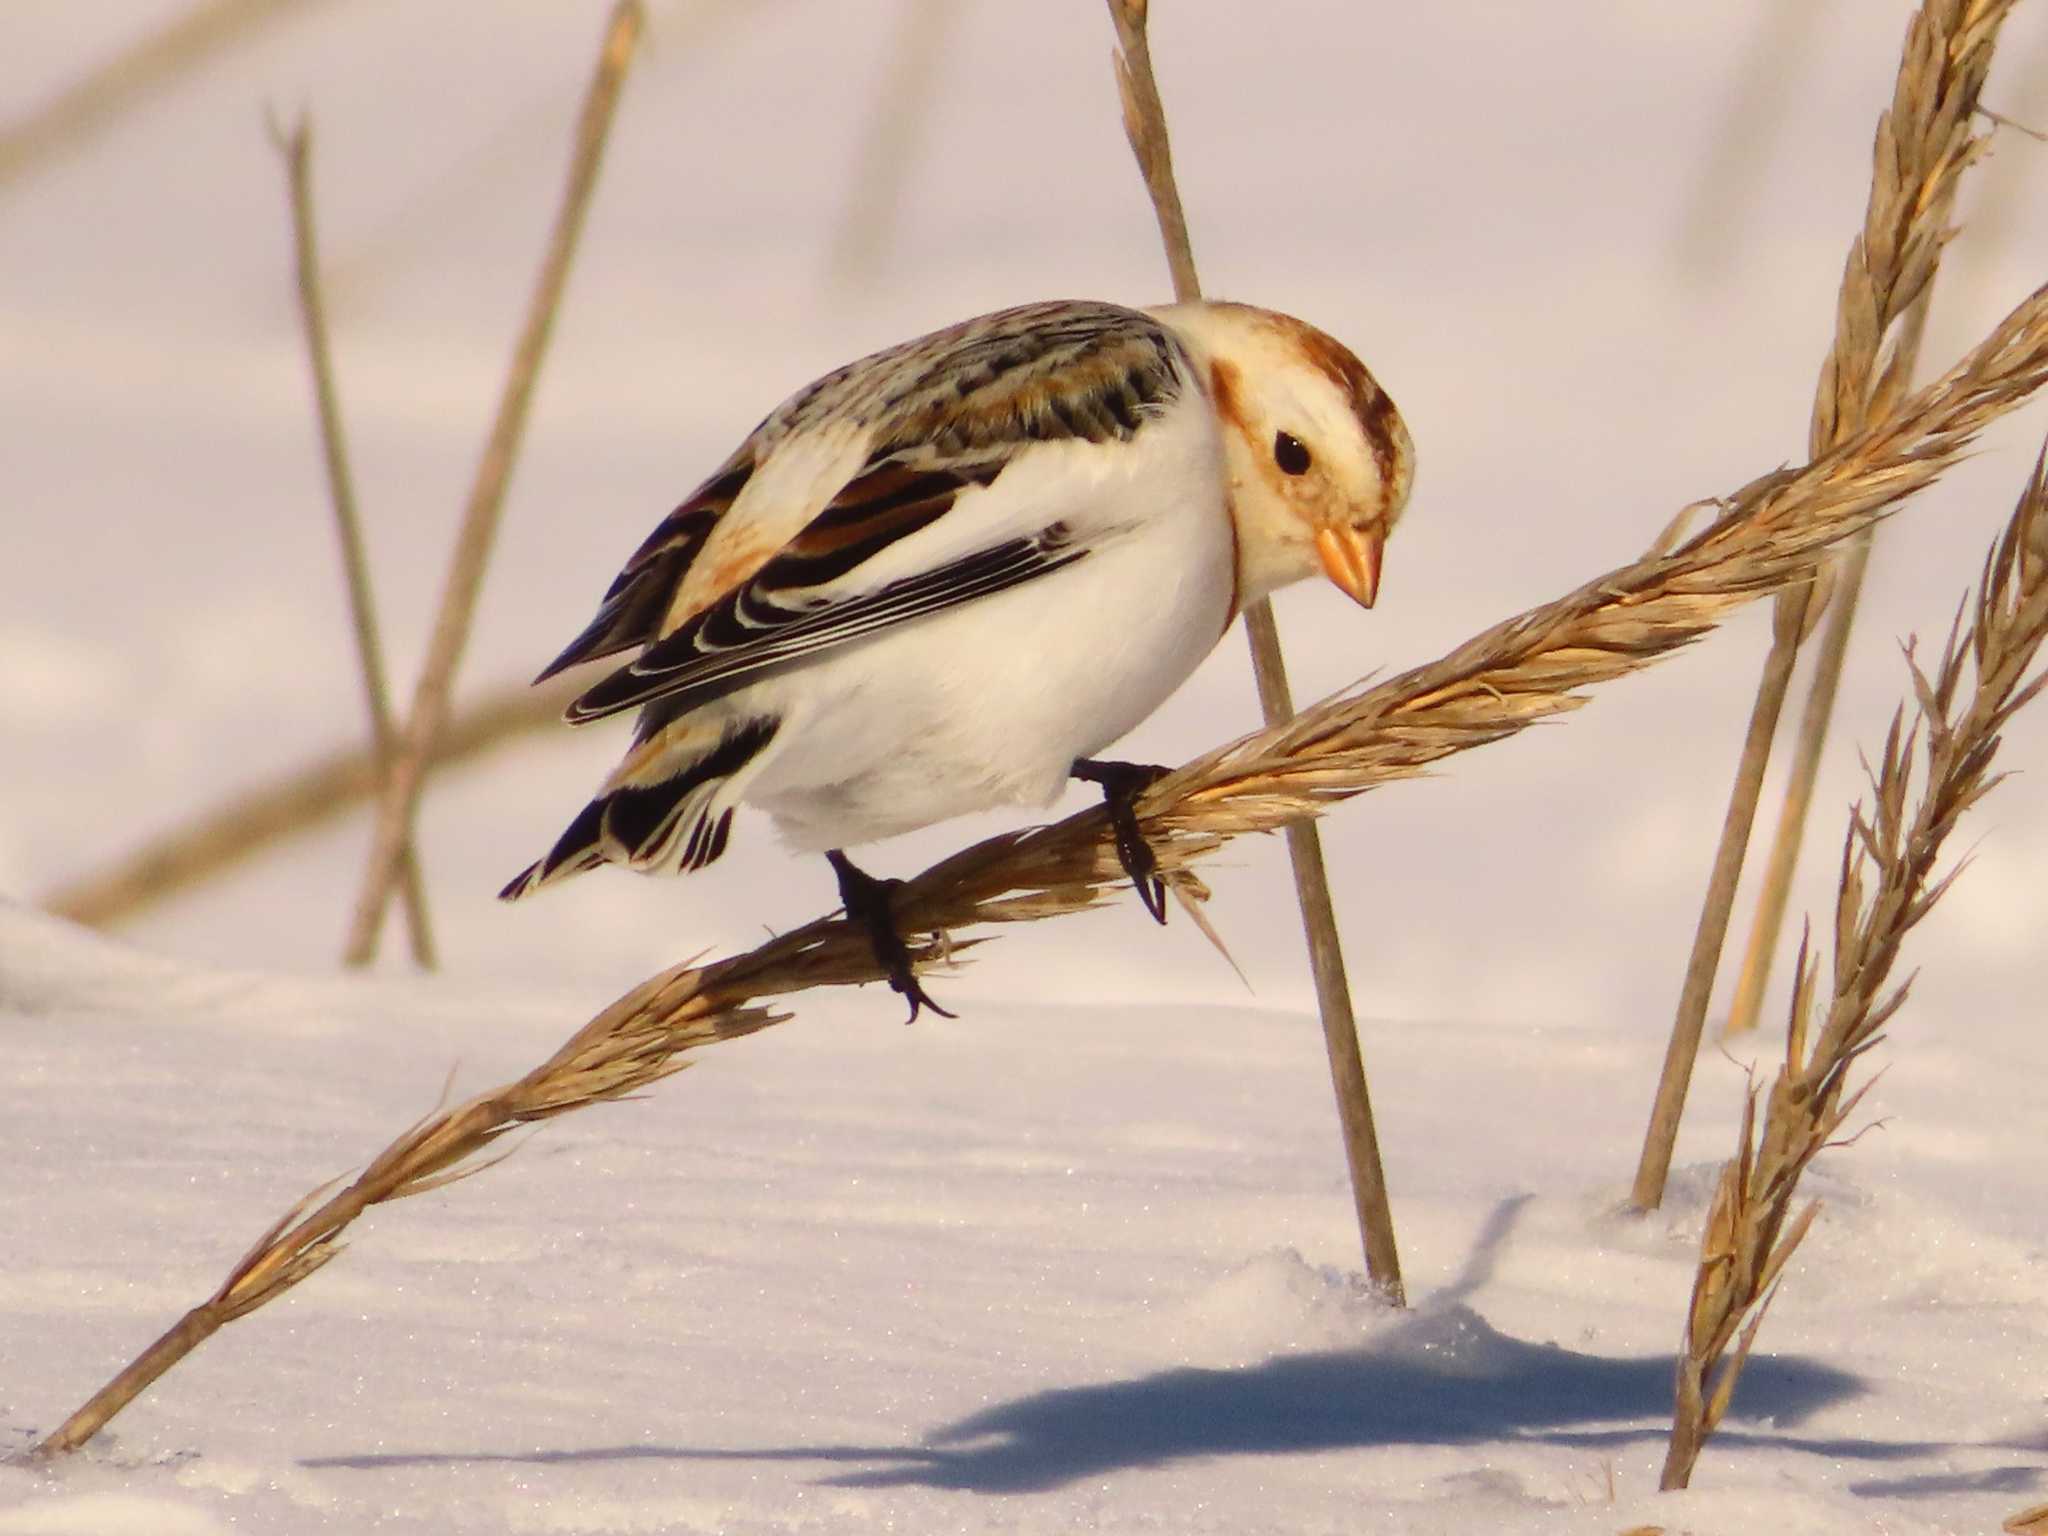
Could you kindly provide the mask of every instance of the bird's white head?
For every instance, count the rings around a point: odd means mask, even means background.
[[[1393,402],[1351,351],[1320,330],[1291,316],[1234,303],[1194,302],[1153,310],[1187,344],[1221,425],[1237,540],[1239,602],[1247,603],[1319,571],[1365,607],[1376,601],[1384,543],[1405,508],[1413,477],[1413,442]]]

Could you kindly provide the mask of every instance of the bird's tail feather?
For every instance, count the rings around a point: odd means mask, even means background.
[[[775,735],[779,719],[754,718],[719,727],[682,721],[651,733],[633,749],[599,794],[575,818],[545,857],[526,868],[499,892],[501,899],[514,900],[607,862],[646,872],[680,873],[704,868],[725,852],[733,819],[732,780],[757,759]]]

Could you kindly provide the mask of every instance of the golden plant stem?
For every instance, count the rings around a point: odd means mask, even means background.
[[[1809,453],[1813,458],[1854,437],[1903,393],[1912,372],[1960,178],[1983,149],[1972,120],[2002,22],[2016,0],[1926,0],[1908,25],[1891,104],[1878,121],[1865,219],[1843,266],[1834,339],[1821,370],[1809,433]],[[1691,950],[1630,1198],[1636,1210],[1653,1209],[1661,1200],[1769,755],[1799,647],[1819,615],[1833,576],[1818,572],[1814,581],[1779,598],[1771,651],[1766,658]]]
[[[309,12],[317,0],[207,0],[190,6],[83,76],[39,109],[0,130],[0,191],[51,157],[86,142],[151,93],[236,44],[248,40],[261,25],[291,12]]]
[[[1842,850],[1834,926],[1835,946],[1824,1010],[1817,1010],[1823,970],[1807,942],[1800,949],[1782,1066],[1770,1087],[1759,1130],[1756,1090],[1747,1093],[1735,1157],[1724,1164],[1703,1231],[1680,1355],[1672,1431],[1659,1486],[1668,1490],[1686,1487],[1701,1450],[1729,1405],[1780,1277],[1818,1212],[1814,1202],[1792,1215],[1799,1180],[1818,1152],[1833,1144],[1873,1079],[1850,1090],[1849,1071],[1904,1006],[1912,981],[1890,985],[1905,940],[1960,876],[1961,865],[1936,878],[1941,850],[1963,816],[2003,780],[1993,763],[2011,718],[2048,689],[2048,675],[2034,670],[2048,635],[2048,443],[2044,445],[2014,511],[1986,558],[1976,594],[1958,613],[1936,667],[1926,672],[1909,645],[1912,700],[1895,710],[1883,748],[1869,769],[1870,799],[1852,808]],[[1919,796],[1909,804],[1917,758],[1925,757]],[[1964,673],[1974,672],[1974,685],[1964,698]]]
[[[1756,1027],[1804,838],[1805,828],[1871,549],[1870,540],[1860,538],[1845,559],[1835,593],[1831,599],[1791,763],[1782,808],[1762,880],[1757,907],[1725,1028],[1727,1036],[1746,1034]]]
[[[1701,1042],[1707,1005],[1747,847],[1747,834],[1757,809],[1774,733],[1796,660],[1796,648],[1773,644],[1758,688],[1685,974],[1674,1024],[1653,1103],[1649,1128],[1631,1190],[1630,1203],[1638,1210],[1654,1209],[1662,1201],[1695,1058]]]
[[[398,754],[379,800],[373,839],[344,951],[345,963],[363,966],[373,957],[385,907],[395,883],[402,852],[411,838],[433,744],[447,723],[454,677],[469,635],[473,613],[541,365],[598,174],[609,128],[645,19],[639,0],[619,0],[611,14],[597,66],[584,101],[564,193],[497,411],[468,500]]]
[[[156,903],[223,874],[274,843],[331,821],[377,792],[383,778],[370,748],[349,746],[264,785],[241,791],[114,861],[43,895],[38,904],[53,914],[91,927],[105,927],[132,917]],[[523,734],[557,725],[574,691],[557,686],[538,693],[523,682],[499,688],[453,716],[435,744],[431,766],[439,768],[467,760]]]
[[[1675,550],[1657,549],[1546,604],[1492,626],[1433,663],[1311,705],[1292,720],[1215,749],[1155,783],[1136,800],[1141,829],[1170,876],[1244,832],[1277,828],[1578,707],[1584,689],[1642,669],[1698,639],[1745,602],[1805,579],[1828,545],[1853,535],[1943,474],[1982,429],[2048,383],[2048,286],[2017,308],[1954,369],[1851,443],[1798,471],[1767,473],[1724,500],[1721,518]],[[311,1194],[260,1237],[208,1302],[97,1393],[35,1449],[43,1455],[77,1449],[122,1406],[220,1327],[274,1299],[336,1255],[341,1232],[374,1204],[426,1191],[491,1166],[476,1158],[516,1127],[636,1093],[691,1064],[683,1053],[788,1020],[760,1001],[813,988],[885,979],[864,928],[828,917],[775,938],[742,955],[701,967],[680,964],[640,984],[593,1018],[527,1076],[426,1117],[393,1140],[350,1185],[309,1210],[327,1187]],[[1096,807],[1053,825],[987,838],[902,883],[892,904],[903,931],[941,936],[918,957],[924,964],[982,941],[951,934],[984,923],[1036,921],[1088,908],[1125,879],[1104,808]]]
[[[1385,1299],[1396,1308],[1407,1304],[1388,1190],[1317,822],[1296,820],[1284,828],[1308,950],[1368,1278]],[[1245,614],[1265,723],[1271,728],[1294,719],[1295,711],[1270,604],[1262,600]]]
[[[191,1310],[118,1373],[55,1430],[33,1448],[33,1454],[41,1458],[77,1450],[159,1378],[211,1336],[226,1322],[220,1307],[211,1301]]]
[[[369,571],[338,398],[320,273],[311,179],[311,128],[303,117],[290,132],[273,135],[286,164],[293,222],[296,284],[314,387],[318,423],[370,727],[371,748],[380,781],[388,779],[396,735]],[[417,847],[409,840],[401,852],[402,894],[413,958],[424,969],[437,964]]]
[[[1369,1280],[1393,1306],[1407,1305],[1390,1203],[1319,831],[1312,821],[1300,821],[1286,827],[1287,847],[1309,955]],[[1200,285],[1172,165],[1165,114],[1149,54],[1147,0],[1107,0],[1119,42],[1118,77],[1127,134],[1155,210],[1178,301],[1199,299]],[[1294,718],[1295,710],[1271,603],[1263,598],[1247,607],[1244,620],[1263,717],[1269,728]]]
[[[1737,1036],[1754,1028],[1784,920],[1848,646],[1875,535],[1859,538],[1837,564],[1829,594],[1823,597],[1827,620],[1796,739],[1783,799],[1734,996],[1724,1033]],[[1888,409],[1910,378],[1924,334],[1933,282],[1933,274],[1900,319],[1890,365],[1871,389],[1875,409]],[[1795,656],[1818,616],[1809,596],[1796,613],[1782,611],[1772,645]]]

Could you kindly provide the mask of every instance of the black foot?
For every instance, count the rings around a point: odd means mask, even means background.
[[[1158,860],[1142,835],[1133,808],[1137,796],[1171,771],[1164,766],[1083,759],[1077,759],[1070,772],[1073,778],[1101,786],[1122,867],[1131,878],[1144,907],[1159,924],[1166,924],[1165,885],[1157,873]]]
[[[837,877],[846,919],[866,931],[875,957],[886,973],[892,989],[907,999],[911,1008],[907,1023],[915,1021],[921,1008],[928,1008],[948,1020],[957,1016],[935,1003],[923,990],[913,973],[908,947],[895,924],[890,900],[902,881],[878,879],[857,868],[839,849],[825,853]]]

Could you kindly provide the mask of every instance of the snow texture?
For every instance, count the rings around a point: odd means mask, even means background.
[[[714,1052],[643,1100],[551,1123],[484,1176],[369,1216],[338,1260],[284,1300],[228,1327],[67,1462],[0,1465],[0,1534],[228,1532],[1406,1532],[1979,1533],[2048,1494],[2048,1173],[2039,1157],[2048,799],[2022,772],[1966,826],[1974,864],[1908,952],[1924,973],[1882,1052],[1867,1134],[1812,1175],[1826,1210],[1788,1277],[1735,1411],[1682,1496],[1654,1492],[1698,1224],[1761,1041],[1703,1053],[1667,1208],[1647,1220],[1618,1215],[1767,623],[1761,612],[1573,718],[1341,809],[1326,828],[1414,1307],[1397,1315],[1366,1293],[1280,842],[1245,840],[1207,868],[1248,994],[1185,922],[1155,932],[1133,904],[1005,933],[931,990],[963,1018],[908,1028],[879,988],[798,1000],[794,1022]],[[13,1087],[0,1120],[0,1455],[30,1444],[195,1302],[294,1199],[367,1158],[438,1099],[521,1073],[624,987],[685,955],[738,949],[831,903],[830,875],[743,816],[724,864],[681,882],[598,875],[515,909],[490,895],[550,841],[619,749],[621,731],[551,732],[435,783],[421,832],[446,969],[411,978],[394,928],[378,976],[332,972],[366,833],[361,817],[289,845],[103,940],[35,913],[34,900],[192,810],[363,734],[291,294],[282,182],[262,112],[309,107],[341,380],[395,678],[409,679],[554,195],[598,6],[354,3],[299,12],[0,193],[0,1030]],[[1418,660],[1643,548],[1678,507],[1796,456],[1907,8],[1894,0],[1828,5],[1813,48],[1768,81],[1775,118],[1730,198],[1695,207],[1766,6],[1343,7],[1157,7],[1158,54],[1197,251],[1212,291],[1300,312],[1353,345],[1397,397],[1420,445],[1419,488],[1372,615],[1311,590],[1279,604],[1302,696]],[[1163,298],[1157,240],[1121,139],[1096,6],[657,3],[557,334],[464,674],[475,686],[533,671],[579,627],[623,555],[777,398],[834,363],[930,326],[1033,297]],[[1873,569],[1795,905],[1825,917],[1844,805],[1905,681],[1893,638],[1943,632],[2040,439],[2036,406],[1888,530]],[[2042,278],[2048,159],[2011,137],[1977,177],[1935,306],[1927,356],[1945,362]],[[0,121],[12,121],[178,3],[13,6],[0,62]],[[867,245],[842,237],[909,13],[937,19],[940,68]],[[1235,640],[1129,744],[1134,758],[1172,762],[1257,718]],[[2048,22],[2022,6],[1991,88],[2003,112],[2048,117]],[[1011,818],[984,818],[878,847],[867,863],[906,871]],[[2043,761],[2048,715],[2008,733],[2010,767]]]

